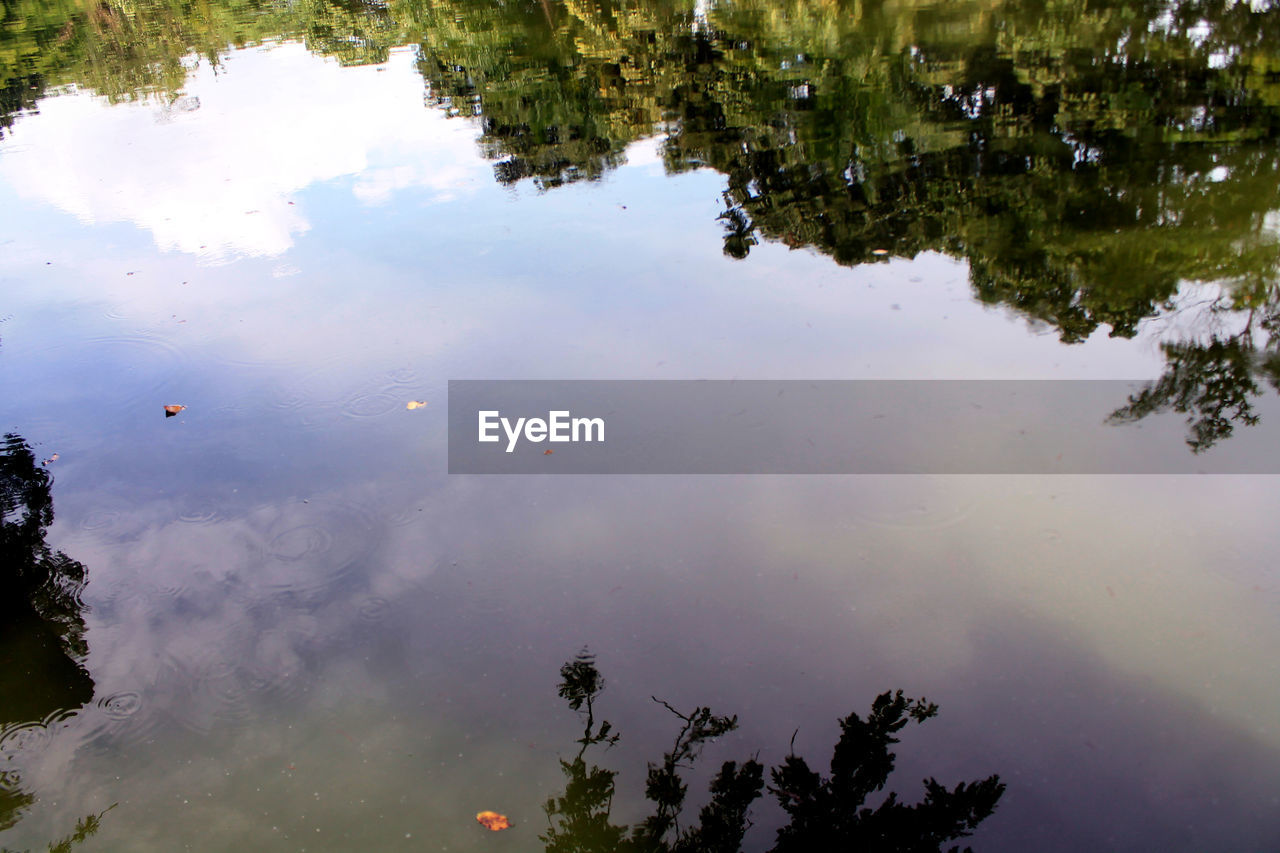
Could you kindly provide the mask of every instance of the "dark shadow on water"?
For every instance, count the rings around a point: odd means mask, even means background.
[[[932,779],[925,780],[925,798],[912,806],[900,801],[896,792],[881,795],[894,768],[897,734],[911,723],[922,723],[939,712],[936,704],[906,697],[901,690],[878,695],[865,718],[854,712],[840,721],[841,732],[825,777],[794,752],[770,771],[766,787],[764,768],[755,758],[724,762],[710,784],[710,798],[693,822],[681,821],[688,789],[681,772],[689,769],[706,743],[737,728],[737,718],[714,715],[709,708],[699,707],[685,713],[656,698],[680,723],[672,748],[656,763],[649,763],[645,791],[653,812],[638,824],[627,826],[611,822],[616,772],[586,762],[588,749],[613,746],[620,738],[607,720],[597,722],[595,704],[605,686],[592,655],[585,649],[562,667],[559,694],[585,722],[577,755],[560,762],[567,782],[563,793],[546,801],[549,827],[540,837],[549,853],[737,853],[751,824],[750,808],[766,789],[790,819],[777,833],[772,853],[838,850],[893,851],[940,851],[946,843],[969,836],[993,812],[1006,788],[997,775],[949,788]]]
[[[87,577],[84,565],[45,544],[46,531],[53,519],[50,475],[44,465],[38,464],[30,446],[18,435],[6,434],[0,451],[0,745],[10,738],[17,742],[26,730],[85,706],[94,696],[94,683],[83,664],[87,651],[81,594]],[[36,798],[22,786],[19,772],[6,768],[0,771],[0,831],[14,826]],[[83,818],[70,836],[49,845],[49,851],[64,851],[96,831],[101,814]]]
[[[78,708],[92,699],[94,684],[82,663],[87,653],[80,596],[86,580],[85,566],[64,554],[50,549],[44,539],[53,518],[49,471],[37,463],[32,450],[20,436],[7,434],[0,452],[0,651],[0,726],[48,718],[53,712]]]

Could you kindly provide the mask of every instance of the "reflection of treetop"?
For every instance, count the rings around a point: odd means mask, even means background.
[[[83,637],[84,626],[79,597],[85,582],[85,567],[66,555],[52,550],[45,544],[45,532],[53,517],[49,472],[36,463],[34,455],[21,436],[5,435],[0,446],[0,623],[11,626],[29,616],[51,626],[61,637],[61,643],[72,657],[81,659],[88,653]],[[0,703],[0,722],[4,719]]]
[[[829,776],[823,777],[793,752],[771,771],[768,789],[789,819],[777,832],[773,851],[780,853],[837,850],[896,851],[937,851],[947,842],[968,836],[993,812],[1005,789],[997,776],[948,788],[931,779],[925,781],[925,800],[912,806],[900,802],[896,793],[879,796],[894,768],[897,734],[912,722],[921,723],[937,714],[936,704],[908,698],[901,691],[879,695],[865,719],[854,712],[841,721],[841,734],[831,759]],[[709,799],[693,822],[680,823],[688,789],[683,777],[708,742],[737,728],[737,718],[719,716],[702,706],[686,714],[656,699],[682,723],[673,744],[659,763],[649,763],[645,794],[654,807],[649,817],[630,827],[611,822],[616,772],[588,764],[584,756],[588,747],[618,742],[607,721],[595,722],[595,703],[605,686],[592,657],[585,650],[561,669],[560,694],[583,719],[586,727],[578,753],[572,761],[560,760],[567,781],[564,793],[547,800],[548,829],[540,836],[548,853],[737,853],[751,824],[750,810],[765,788],[763,766],[753,758],[741,763],[726,760],[710,784]]]
[[[94,684],[82,663],[87,654],[80,597],[85,581],[85,566],[65,555],[49,548],[45,541],[46,530],[54,518],[49,473],[37,463],[32,450],[21,437],[9,434],[0,441],[0,733],[11,725],[39,724],[53,714],[78,708],[92,699]],[[15,766],[0,767],[0,831],[11,827],[35,799],[20,783]]]
[[[968,258],[981,299],[1008,304],[1059,328],[1065,340],[1079,340],[1103,323],[1126,337],[1185,280],[1242,280],[1274,269],[1278,247],[1262,216],[1280,205],[1274,141],[1280,124],[1280,11],[1255,12],[1245,3],[1056,2],[1034,8],[985,0],[953,4],[741,0],[705,8],[677,0],[588,3],[560,0],[484,3],[453,0],[306,0],[296,3],[229,0],[196,6],[162,0],[61,5],[21,0],[8,5],[0,42],[0,72],[6,80],[5,113],[24,106],[42,86],[77,83],[116,98],[181,88],[189,54],[215,59],[226,45],[293,37],[346,63],[381,62],[393,44],[416,44],[432,104],[483,121],[482,143],[504,183],[530,177],[543,187],[599,176],[620,162],[628,143],[662,130],[671,171],[710,165],[728,176],[725,252],[742,257],[758,236],[820,249],[844,264],[933,249]]]

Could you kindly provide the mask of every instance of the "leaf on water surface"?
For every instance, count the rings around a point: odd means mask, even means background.
[[[187,407],[183,405],[165,405],[164,408],[166,418],[175,416]]]
[[[427,401],[409,401],[406,405],[407,410],[414,410],[423,407],[427,406]]]
[[[476,820],[487,829],[491,831],[500,831],[510,828],[511,825],[507,817],[496,812],[487,810],[477,813]]]
[[[544,455],[551,455],[553,454],[553,450],[549,448],[544,451]]]

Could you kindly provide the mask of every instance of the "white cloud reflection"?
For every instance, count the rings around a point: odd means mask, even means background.
[[[353,192],[362,203],[385,203],[395,191],[411,186],[425,189],[433,200],[454,199],[489,176],[490,168],[476,153],[474,123],[450,120],[423,104],[424,83],[414,68],[412,50],[395,51],[385,66],[348,68],[308,53],[300,43],[234,53],[216,72],[205,64],[193,72],[176,108],[149,101],[113,106],[84,92],[43,100],[39,113],[21,119],[0,161],[0,177],[26,198],[54,205],[89,224],[129,222],[151,232],[159,249],[191,253],[216,262],[242,256],[274,256],[286,252],[311,225],[293,196],[308,185],[356,175]]]

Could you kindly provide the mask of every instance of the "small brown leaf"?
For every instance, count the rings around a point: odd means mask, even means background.
[[[183,405],[165,405],[164,408],[166,418],[175,416],[187,407]]]
[[[487,810],[477,813],[476,820],[483,826],[491,831],[500,831],[510,828],[511,825],[507,817],[496,812]]]
[[[549,448],[544,451],[544,455],[551,455],[553,454],[553,450]]]

